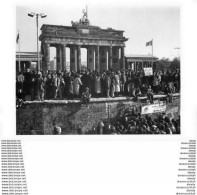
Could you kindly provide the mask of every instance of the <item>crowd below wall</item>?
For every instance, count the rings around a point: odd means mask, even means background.
[[[90,129],[85,130],[85,131],[80,128],[76,128],[76,134],[83,135],[91,134],[92,135],[115,135],[142,134],[146,134],[150,135],[157,134],[172,135],[181,133],[180,128],[180,114],[175,118],[170,118],[167,114],[163,113],[158,113],[153,116],[150,114],[145,115],[141,115],[139,108],[134,106],[132,109],[125,109],[124,113],[120,115],[114,120],[107,119],[101,120],[97,123]],[[51,134],[56,135],[60,135],[65,134],[64,129],[65,127],[58,124],[58,120],[54,118],[51,122],[53,126],[51,130]],[[31,125],[30,128],[27,128],[23,131],[19,131],[18,134],[29,135],[42,135],[44,132],[36,131]],[[18,111],[24,111],[23,110]]]
[[[85,133],[84,134],[108,134],[118,135],[125,134],[171,134],[169,135],[176,134],[180,134],[180,116],[176,119],[171,119],[164,113],[160,114],[156,117],[153,119],[148,115],[144,116],[143,118],[139,112],[138,114],[133,111],[131,112],[125,112],[124,116],[120,117],[115,124],[111,124],[110,122],[103,123],[102,121],[96,126],[93,127],[92,130]],[[83,134],[82,132],[79,130],[78,134]]]
[[[70,99],[81,98],[84,92],[90,94],[91,98],[97,98],[104,97],[111,98],[121,96],[127,96],[136,98],[141,97],[147,96],[152,103],[154,94],[167,94],[170,98],[173,93],[180,93],[180,69],[168,70],[157,70],[155,73],[154,71],[152,76],[146,76],[143,70],[133,71],[129,69],[125,70],[111,70],[99,72],[97,71],[84,71],[76,72],[72,71],[66,72],[50,71],[44,72],[40,71],[36,72],[29,69],[25,72],[20,72],[16,77],[16,91],[17,99],[20,100],[25,101],[27,95],[31,96],[30,97],[31,101],[37,100],[41,101],[45,100]]]

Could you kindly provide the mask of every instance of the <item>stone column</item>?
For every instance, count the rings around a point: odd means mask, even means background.
[[[112,69],[112,46],[109,46],[108,50],[109,48],[108,53],[108,69]]]
[[[26,62],[29,64],[27,64],[27,68],[31,69],[31,61]],[[42,66],[39,66],[42,67]],[[40,64],[41,65],[41,64]]]
[[[87,60],[86,58],[87,62],[87,71],[89,68],[89,51],[87,46]]]
[[[78,72],[81,68],[81,47],[82,46],[78,45],[77,50],[77,70]]]
[[[20,64],[18,60],[18,62],[18,71],[21,72],[21,61]]]
[[[66,45],[62,45],[62,71],[66,70],[67,69],[66,64]]]
[[[70,46],[70,69],[71,71],[75,71],[76,72],[77,71],[76,60],[76,50],[75,46]]]
[[[23,67],[24,65],[24,72],[26,72],[26,64],[25,63],[27,62],[24,62]]]
[[[119,62],[119,47],[115,46],[112,48],[112,57],[113,69],[116,70],[122,68]]]
[[[43,71],[45,71],[49,69],[50,65],[50,44],[49,43],[45,43],[45,55],[44,53],[45,57],[45,63],[43,67]]]
[[[70,46],[70,71],[73,71],[74,69],[74,63],[73,60],[74,62],[73,55],[74,50],[72,46]]]
[[[107,69],[108,65],[107,67],[108,62],[107,64],[108,61],[107,56],[107,48],[105,47],[100,47],[99,52],[100,52],[99,56],[100,58],[99,68],[100,72],[102,70],[107,70],[108,68]]]
[[[96,46],[95,55],[95,70],[100,71],[100,66],[99,68],[100,62],[99,64],[100,59],[99,52],[99,46]]]
[[[125,46],[121,47],[121,53],[122,65],[122,69],[125,69],[125,54],[124,47]]]
[[[56,70],[59,71],[60,71],[60,46],[58,46],[60,45],[56,46]]]
[[[88,46],[87,49],[87,69],[91,69],[89,70],[92,71],[94,70],[94,50],[95,48],[91,46]]]
[[[24,62],[21,62],[21,72],[24,72]]]

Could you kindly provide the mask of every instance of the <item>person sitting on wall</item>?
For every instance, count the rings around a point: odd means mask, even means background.
[[[133,98],[134,96],[133,101],[138,101],[139,97],[141,94],[141,92],[139,86],[135,86],[132,92],[132,96]]]
[[[77,73],[75,78],[74,79],[73,84],[73,88],[74,96],[77,98],[79,98],[80,88],[82,86],[81,77],[80,79],[80,74]]]
[[[86,105],[90,102],[91,94],[89,93],[89,89],[87,86],[82,94],[82,100]]]
[[[141,89],[141,96],[144,97],[147,95],[147,88],[145,84],[142,84]]]
[[[168,99],[168,100],[171,104],[172,101],[173,93],[173,88],[171,84],[172,83],[168,83],[168,86],[166,88],[166,92]]]
[[[25,97],[25,93],[21,90],[23,89],[19,89],[17,94],[16,107],[22,107],[23,103],[26,101]]]
[[[153,103],[153,100],[154,94],[152,89],[150,85],[147,92],[147,96],[150,101],[150,103]]]

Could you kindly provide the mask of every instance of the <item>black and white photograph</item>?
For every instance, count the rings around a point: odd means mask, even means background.
[[[59,9],[51,7],[16,6],[16,57],[15,61],[16,75],[15,79],[16,85],[16,135],[136,135],[141,134],[145,135],[156,134],[170,135],[181,134],[180,122],[181,64],[180,23],[180,6],[174,6],[115,6],[109,7],[84,4],[83,8],[79,6],[63,7]]]
[[[1,70],[0,83],[1,87],[0,104],[0,139],[1,163],[0,192],[4,195],[80,195],[190,195],[196,193],[196,157],[197,117],[196,62],[197,28],[196,24],[197,16],[197,1],[191,0],[76,0],[69,1],[61,0],[56,1],[38,0],[30,1],[9,0],[2,2],[0,14],[1,26],[0,34],[1,40],[0,54],[1,58]]]

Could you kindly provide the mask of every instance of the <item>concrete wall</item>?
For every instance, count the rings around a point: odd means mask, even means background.
[[[17,132],[19,133],[24,131],[28,131],[32,128],[38,132],[45,134],[53,134],[53,121],[56,121],[58,125],[62,128],[62,134],[77,134],[77,130],[80,129],[84,133],[92,130],[93,125],[97,126],[100,121],[109,121],[113,123],[120,117],[124,114],[125,110],[130,109],[136,108],[140,111],[141,106],[147,103],[135,102],[131,101],[131,98],[121,97],[120,98],[108,99],[104,98],[96,99],[92,99],[88,107],[80,102],[80,100],[49,101],[39,102],[27,102],[23,108],[17,109],[16,115],[17,123]],[[167,111],[176,117],[180,114],[180,100],[179,98],[170,103],[167,104]]]

